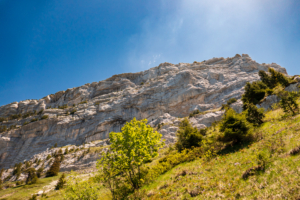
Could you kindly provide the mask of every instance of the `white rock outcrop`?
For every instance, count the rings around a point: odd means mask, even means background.
[[[69,144],[76,145],[93,141],[106,139],[111,131],[119,131],[126,121],[129,121],[135,117],[139,119],[147,118],[149,123],[154,126],[165,124],[159,130],[167,141],[174,142],[176,133],[180,118],[187,116],[193,111],[197,109],[202,112],[220,107],[231,98],[241,99],[246,82],[252,82],[259,79],[258,70],[267,71],[269,67],[286,74],[286,70],[276,64],[260,64],[251,59],[248,55],[244,54],[229,58],[215,58],[202,62],[173,64],[169,63],[163,63],[158,66],[142,72],[115,75],[105,80],[58,92],[37,100],[28,100],[9,104],[0,107],[0,117],[6,118],[16,114],[37,113],[44,110],[40,115],[35,114],[23,119],[18,119],[1,122],[0,125],[9,127],[15,125],[20,127],[2,133],[0,139],[0,167],[6,168],[20,162],[31,159],[35,155],[45,152],[56,143],[61,147]],[[191,119],[192,123],[199,128],[203,128],[220,119],[222,115],[222,111],[196,116]],[[35,118],[41,119],[42,115],[48,115],[48,119],[40,120],[33,122]],[[234,108],[240,111],[241,105],[238,101]]]

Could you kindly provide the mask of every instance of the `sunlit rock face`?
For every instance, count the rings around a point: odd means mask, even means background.
[[[252,82],[259,79],[258,70],[267,71],[269,67],[286,74],[286,70],[276,64],[260,64],[251,59],[248,55],[244,54],[229,58],[215,58],[201,62],[172,64],[168,63],[163,63],[158,66],[142,72],[115,75],[105,80],[58,92],[47,96],[39,100],[28,100],[20,102],[16,102],[0,107],[0,117],[8,117],[15,114],[38,113],[43,110],[43,114],[30,116],[26,118],[7,121],[0,123],[9,127],[16,124],[18,128],[2,133],[0,139],[0,167],[7,167],[31,158],[35,155],[45,151],[56,143],[60,146],[71,144],[80,144],[108,138],[109,132],[113,131],[117,132],[128,121],[134,118],[141,119],[147,118],[150,125],[157,126],[160,122],[165,124],[160,130],[167,142],[174,142],[176,138],[176,131],[181,118],[188,116],[194,109],[202,112],[215,109],[219,107],[231,98],[241,99],[246,82]],[[222,111],[210,113],[191,119],[194,126],[201,128],[208,126],[215,121],[221,119]],[[48,115],[48,119],[39,120],[34,122],[29,122],[34,118],[40,119],[44,115]],[[62,109],[56,109],[65,105],[69,107]],[[240,109],[241,102],[235,109]],[[22,125],[26,122],[30,123],[26,125]]]

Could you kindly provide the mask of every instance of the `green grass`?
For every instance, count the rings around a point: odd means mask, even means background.
[[[201,159],[179,165],[159,177],[152,183],[142,188],[146,195],[145,199],[296,199],[300,197],[300,168],[299,163],[300,159],[300,155],[292,156],[288,154],[290,150],[300,145],[300,115],[283,118],[284,112],[280,109],[266,113],[265,123],[259,128],[252,131],[259,136],[260,140],[248,145],[238,145],[234,147],[230,147],[220,153],[214,158],[208,161]],[[267,162],[265,170],[256,173],[245,180],[242,177],[243,173],[250,168],[258,165],[258,153],[266,155],[265,161]],[[197,193],[197,197],[190,197],[192,192]],[[183,171],[187,172],[185,176],[180,176]]]
[[[48,185],[53,181],[58,180],[58,179],[60,175],[59,176],[44,178],[38,180],[38,183],[30,185],[23,185],[10,188],[4,190],[0,190],[0,200],[21,200],[26,199],[26,200],[34,194],[43,189],[44,186]]]

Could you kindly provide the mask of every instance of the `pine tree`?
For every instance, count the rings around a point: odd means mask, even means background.
[[[57,176],[59,172],[60,168],[60,162],[58,158],[55,159],[55,160],[48,171],[47,170],[46,177]]]
[[[36,183],[38,179],[37,177],[35,168],[30,168],[25,171],[27,174],[28,175],[26,180],[26,184],[32,184]]]
[[[264,109],[262,108],[258,109],[256,106],[251,103],[247,105],[248,108],[246,112],[246,120],[256,126],[258,126],[263,123],[262,119],[263,119],[265,115],[264,114]]]
[[[63,173],[59,179],[59,180],[55,188],[55,190],[59,190],[63,188],[64,188],[64,187],[66,183],[65,174]]]
[[[296,101],[297,101],[297,93],[295,92],[285,92],[287,91],[280,93],[279,96],[281,98],[280,103],[280,105],[284,111],[284,112],[288,114],[288,113],[292,112],[293,115],[295,115],[298,110],[299,110],[298,105]]]

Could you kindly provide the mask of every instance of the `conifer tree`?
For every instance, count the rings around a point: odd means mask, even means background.
[[[256,126],[258,126],[263,123],[262,119],[263,119],[265,115],[264,114],[264,109],[262,108],[258,109],[254,104],[251,103],[247,105],[248,108],[246,112],[246,120]]]
[[[55,160],[48,171],[47,170],[46,177],[48,177],[57,176],[59,172],[60,168],[60,162],[58,158],[55,159]]]
[[[59,190],[63,188],[64,188],[64,187],[66,183],[66,180],[64,172],[59,179],[59,180],[55,188],[55,190]]]
[[[281,99],[279,103],[280,103],[280,105],[284,111],[287,114],[291,112],[294,116],[296,113],[299,109],[298,105],[296,101],[297,101],[297,93],[295,92],[288,92],[284,91],[279,94],[279,96]]]

